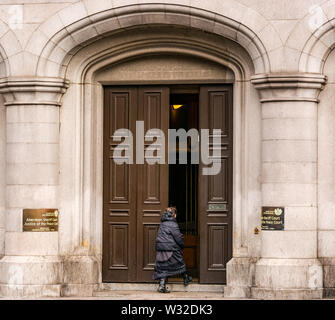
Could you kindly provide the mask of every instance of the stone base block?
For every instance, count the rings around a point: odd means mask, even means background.
[[[259,288],[282,289],[318,289],[323,288],[323,271],[321,263],[318,259],[266,259],[262,258],[255,264],[255,286]]]
[[[334,298],[335,296],[335,288],[324,288],[323,291],[323,298]]]
[[[94,284],[63,284],[61,288],[61,296],[66,297],[92,297],[94,292],[98,289],[98,285]]]
[[[227,298],[237,298],[235,299],[242,298],[249,298],[251,295],[251,289],[250,287],[246,287],[226,286],[224,290],[224,297]]]
[[[321,258],[320,260],[323,266],[323,277],[324,295],[327,297],[331,297],[335,296],[335,258]]]
[[[258,259],[252,258],[233,258],[228,262],[227,267],[227,285],[224,292],[225,297],[230,298],[246,298],[250,297],[250,289],[254,282],[255,268],[255,264]]]
[[[255,285],[251,290],[251,297],[259,299],[318,299],[322,298],[323,286],[323,271],[321,263],[318,259],[266,259],[262,258],[255,264]]]
[[[273,289],[255,288],[251,288],[251,297],[255,299],[268,300],[305,300],[318,299],[322,299],[323,295],[323,289]]]
[[[96,258],[92,256],[70,256],[68,257],[64,257],[63,264],[64,276],[63,281],[64,285],[82,284],[85,285],[89,284],[94,285],[99,282],[99,267],[98,262]]]
[[[56,256],[5,256],[0,261],[0,285],[11,285],[15,287],[15,285],[21,286],[30,285],[38,285],[42,287],[46,285],[60,285],[62,282],[62,262],[60,258]]]
[[[13,299],[33,298],[46,297],[60,297],[61,289],[61,285],[12,285],[0,284],[0,296],[3,297]]]

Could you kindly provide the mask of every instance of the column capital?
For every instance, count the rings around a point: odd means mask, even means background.
[[[47,105],[60,106],[62,96],[66,91],[69,86],[69,82],[63,78],[31,77],[13,77],[9,78],[4,78],[0,79],[0,93],[3,94],[5,102],[5,106],[18,105]]]
[[[326,76],[318,73],[298,73],[292,74],[273,73],[269,74],[257,74],[251,77],[251,82],[254,84],[255,88],[259,90],[262,103],[271,102],[299,101],[314,102],[319,103],[318,97],[321,90],[323,90],[327,80]]]

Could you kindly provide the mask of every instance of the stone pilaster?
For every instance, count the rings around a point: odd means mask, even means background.
[[[59,108],[62,96],[68,85],[63,79],[51,78],[13,78],[0,80],[0,93],[4,96],[6,111],[6,214],[5,255],[0,261],[0,295],[12,297],[31,297],[44,295],[59,296],[62,280],[62,262],[58,254],[58,232],[22,232],[22,212],[24,208],[34,209],[45,208],[58,208],[59,144]]]
[[[6,211],[5,213],[6,191],[6,167],[5,169],[6,163],[6,125],[5,108],[3,104],[3,100],[0,96],[0,260],[4,254],[5,246],[5,226],[6,222],[5,219]]]
[[[317,245],[318,241],[317,220],[318,211],[317,204],[317,108],[318,102],[317,97],[325,82],[325,77],[317,74],[300,74],[294,75],[271,74],[253,76],[252,82],[259,91],[262,105],[262,206],[285,207],[285,231],[261,231],[262,244],[261,257],[255,266],[255,283],[251,290],[251,296],[255,298],[274,299],[299,299],[322,298],[323,274],[322,266],[318,258]]]

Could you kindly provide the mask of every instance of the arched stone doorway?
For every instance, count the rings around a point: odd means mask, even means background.
[[[249,140],[250,134],[246,126],[247,118],[252,117],[254,121],[261,121],[257,116],[259,106],[257,97],[248,80],[253,71],[252,63],[244,49],[234,42],[214,35],[180,27],[168,28],[161,26],[157,28],[135,28],[98,41],[81,50],[71,59],[66,73],[71,84],[64,98],[61,113],[62,128],[61,139],[61,184],[60,188],[63,232],[60,239],[60,246],[63,253],[80,263],[99,263],[99,282],[102,282],[101,262],[103,253],[102,242],[102,221],[103,169],[101,160],[103,156],[103,87],[110,85],[162,85],[167,86],[192,84],[198,86],[205,84],[218,85],[230,85],[233,89],[233,137],[233,167],[231,191],[233,204],[232,217],[234,224],[231,228],[233,256],[248,257],[248,251],[258,251],[257,246],[248,248],[248,236],[246,226],[250,218],[243,214],[247,206],[245,194],[250,186],[244,179],[247,161],[251,161],[245,151],[248,147],[260,148],[259,139]],[[71,186],[71,199],[75,198],[75,206],[67,207],[68,202],[63,200],[69,197],[69,186]],[[247,199],[256,207],[259,200],[257,193]],[[251,110],[246,113],[246,106],[249,102]],[[255,138],[260,132],[254,132]],[[114,46],[109,46],[112,39]],[[255,191],[260,186],[253,186]],[[74,138],[69,140],[69,135]],[[257,170],[252,173],[257,175]]]
[[[222,84],[226,81],[233,86],[233,191],[233,260],[238,260],[249,266],[259,254],[260,239],[250,232],[250,225],[257,225],[261,191],[259,178],[260,174],[261,122],[259,100],[249,81],[252,74],[269,71],[269,63],[265,48],[253,31],[228,17],[206,11],[175,5],[165,5],[163,10],[159,4],[129,6],[92,14],[89,18],[72,17],[59,28],[51,24],[60,17],[56,16],[41,25],[32,36],[29,47],[37,58],[29,67],[33,78],[4,79],[4,91],[6,101],[20,109],[27,105],[36,105],[51,109],[53,122],[46,127],[51,141],[56,152],[52,153],[53,166],[51,172],[53,180],[52,187],[47,182],[32,189],[27,183],[19,187],[25,193],[25,206],[34,195],[43,194],[34,205],[59,207],[59,233],[35,235],[18,232],[8,232],[6,246],[11,249],[1,261],[4,278],[9,280],[2,286],[11,294],[17,294],[11,284],[10,270],[14,266],[18,267],[22,275],[33,273],[40,276],[34,280],[34,291],[24,277],[15,280],[21,287],[20,296],[26,290],[37,296],[42,294],[46,285],[54,295],[91,295],[96,286],[102,284],[101,264],[102,260],[102,160],[103,86],[111,83],[97,80],[97,75],[105,69],[119,63],[150,55],[183,56],[219,66],[216,71],[224,68],[230,72],[217,74],[216,83]],[[27,251],[24,256],[17,258],[18,246],[15,240],[18,236],[33,244],[42,240],[46,245],[39,253],[47,252],[49,256],[34,256],[36,252]],[[213,78],[213,74],[204,78],[194,74],[186,80],[200,84]],[[10,205],[20,207],[22,202],[16,198]],[[58,14],[71,15],[70,7]],[[33,128],[35,124],[26,123],[26,127]],[[167,80],[157,77],[160,84]],[[47,38],[40,33],[48,32]],[[186,78],[181,78],[183,84]],[[13,195],[16,189],[12,188]]]
[[[114,282],[135,281],[139,282],[152,281],[153,269],[155,258],[155,241],[162,213],[168,205],[176,205],[179,212],[178,221],[185,239],[186,247],[184,253],[187,266],[193,277],[203,283],[226,283],[226,265],[232,256],[232,178],[233,150],[232,142],[233,134],[232,85],[234,81],[234,74],[230,69],[207,60],[181,54],[159,54],[140,57],[105,68],[96,75],[96,81],[103,84],[114,83],[114,85],[104,86],[104,155],[103,188],[104,199],[103,252],[103,281]],[[126,166],[116,166],[111,160],[115,143],[112,138],[114,130],[126,128],[131,131],[134,141],[138,121],[143,121],[145,131],[158,128],[162,130],[166,141],[169,129],[222,129],[220,173],[211,177],[203,176],[202,171],[206,165],[191,165],[189,160],[187,165],[168,165],[166,155],[163,165],[138,164]],[[170,106],[179,102],[184,105],[177,112]],[[168,153],[168,142],[163,153]]]

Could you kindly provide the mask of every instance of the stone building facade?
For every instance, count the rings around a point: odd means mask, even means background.
[[[0,296],[9,297],[67,296],[90,295],[104,283],[102,267],[104,222],[103,217],[104,90],[106,86],[199,84],[232,85],[233,128],[232,181],[229,186],[232,195],[231,238],[227,239],[233,253],[227,263],[224,296],[232,297],[311,299],[335,294],[335,93],[335,0],[305,0],[161,0],[157,1],[143,0],[1,0],[0,8]],[[57,208],[59,212],[58,232],[23,232],[23,209]],[[282,231],[260,231],[262,207],[285,207],[285,225]]]

